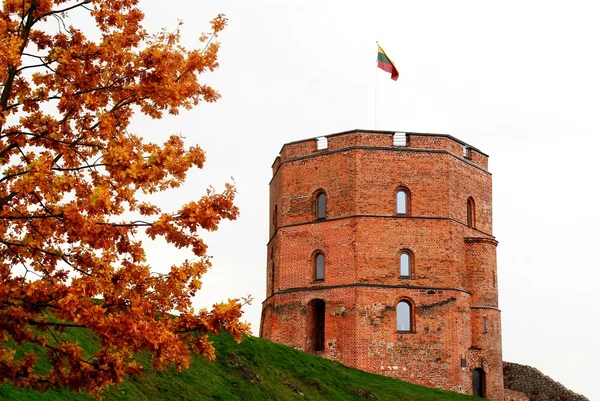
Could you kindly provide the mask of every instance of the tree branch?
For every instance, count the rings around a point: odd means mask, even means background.
[[[62,323],[44,322],[40,322],[33,320],[28,320],[28,324],[35,326],[42,326],[61,327],[82,328],[83,328],[87,327],[84,325],[73,324],[67,323]]]
[[[99,222],[95,224],[101,225],[105,225],[115,227],[149,227],[153,225],[153,223],[144,221],[133,221],[135,222],[127,223],[109,223]]]
[[[42,15],[36,19],[36,21],[52,15],[63,13],[70,10],[80,7],[84,6],[92,2],[89,0],[84,0],[82,2],[69,7],[63,8],[65,9],[54,10],[48,13]]]
[[[14,80],[17,74],[17,67],[11,64],[8,68],[8,72],[4,88],[0,96],[0,107],[3,112],[8,104],[8,100],[12,91]],[[27,12],[27,20],[23,27],[21,35],[22,42],[19,51],[19,56],[21,56],[24,50],[28,43],[29,34],[33,25],[34,25],[35,21],[33,17],[33,9],[35,8],[36,2],[32,0],[31,6]],[[2,124],[0,124],[0,132],[2,128]]]
[[[40,219],[55,218],[59,219],[63,217],[62,213],[58,214],[46,215],[33,215],[25,216],[27,215],[15,216],[0,216],[0,220],[19,220]]]

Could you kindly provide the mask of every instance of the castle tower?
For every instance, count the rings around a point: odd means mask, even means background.
[[[492,197],[491,176],[487,169],[487,155],[457,139],[446,135],[357,130],[285,144],[273,165],[273,177],[270,183],[270,233],[267,262],[267,297],[262,306],[261,337],[339,361],[349,366],[427,386],[482,396],[495,401],[503,400],[503,382],[500,315],[496,275],[496,242],[492,234]]]

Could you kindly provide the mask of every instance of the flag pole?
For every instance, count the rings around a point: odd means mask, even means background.
[[[378,67],[377,60],[376,58],[375,69],[375,75],[374,96],[374,130],[378,129],[377,128],[377,94],[378,74]],[[376,45],[378,45],[378,41],[376,41]]]

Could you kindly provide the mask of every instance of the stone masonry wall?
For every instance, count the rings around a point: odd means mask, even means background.
[[[507,389],[505,387],[504,391],[505,395],[505,401],[530,401],[529,397],[525,394],[521,392],[516,391]]]
[[[526,394],[530,401],[589,401],[589,399],[568,389],[544,374],[537,369],[529,366],[508,362],[504,362],[504,386],[508,389]]]

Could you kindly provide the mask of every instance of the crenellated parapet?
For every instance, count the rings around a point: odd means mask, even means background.
[[[442,134],[386,131],[354,130],[291,142],[284,145],[280,151],[280,155],[276,158],[272,166],[274,174],[281,164],[292,160],[322,153],[333,152],[355,148],[365,147],[374,148],[388,148],[400,151],[430,151],[445,152],[458,158],[466,160],[470,163],[486,170],[488,166],[488,156],[476,148],[454,137]]]

